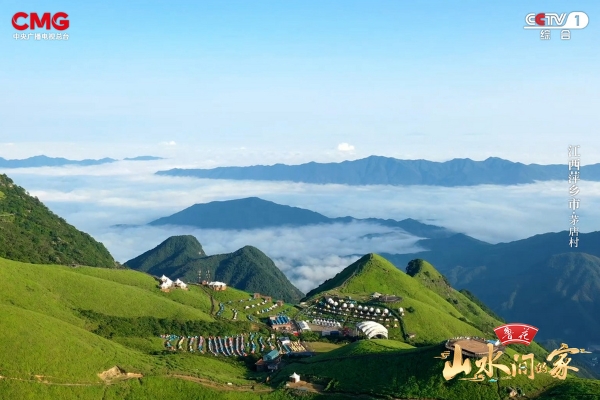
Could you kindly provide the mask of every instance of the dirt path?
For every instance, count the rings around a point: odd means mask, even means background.
[[[91,383],[61,383],[51,382],[47,380],[45,376],[41,375],[35,375],[33,379],[29,379],[19,378],[0,376],[0,379],[11,380],[19,381],[24,382],[36,383],[48,385],[63,386],[102,386],[106,384],[101,382]]]
[[[208,379],[191,376],[183,375],[177,375],[166,375],[169,377],[186,380],[200,384],[204,386],[210,387],[215,389],[224,390],[239,391],[261,393],[269,393],[275,390],[258,384],[256,385],[232,385],[220,384],[215,382]]]

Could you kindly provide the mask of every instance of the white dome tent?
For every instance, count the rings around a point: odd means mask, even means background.
[[[366,322],[361,322],[356,325],[356,328],[362,333],[369,339],[380,337],[388,338],[388,330],[382,325],[376,322],[372,321],[364,321]]]

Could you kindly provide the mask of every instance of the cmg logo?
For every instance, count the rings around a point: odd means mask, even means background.
[[[58,12],[53,15],[48,12],[43,14],[41,19],[37,13],[33,13],[28,14],[24,12],[17,12],[12,19],[12,24],[15,29],[22,31],[28,29],[34,30],[36,27],[41,28],[45,28],[46,30],[50,30],[51,26],[55,29],[61,31],[69,28],[68,14],[62,12]],[[26,23],[28,17],[29,19],[29,24]],[[25,21],[20,23],[19,20],[23,20]]]

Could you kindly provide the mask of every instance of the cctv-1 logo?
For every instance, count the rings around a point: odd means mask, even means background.
[[[54,13],[54,15],[48,12],[44,13],[40,19],[38,13],[33,12],[28,14],[24,12],[17,12],[12,19],[12,24],[15,29],[22,31],[28,29],[33,30],[37,28],[45,28],[46,30],[50,30],[51,26],[55,29],[61,31],[68,29],[69,25],[68,14],[61,12]]]
[[[567,15],[566,13],[533,13],[527,14],[525,20],[527,25],[523,28],[525,29],[583,29],[589,24],[589,18],[585,12],[571,12]]]

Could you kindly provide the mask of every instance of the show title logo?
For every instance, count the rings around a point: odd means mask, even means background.
[[[539,329],[530,325],[515,323],[511,323],[513,324],[508,324],[495,328],[494,331],[496,334],[502,345],[515,344],[522,344],[529,345],[535,336]]]
[[[591,353],[584,349],[572,348],[563,343],[559,348],[554,350],[549,354],[544,362],[536,362],[534,354],[530,353],[526,355],[514,354],[513,361],[508,365],[496,363],[504,353],[505,345],[512,344],[530,344],[538,329],[529,325],[517,323],[512,323],[495,328],[494,330],[499,340],[494,341],[471,337],[462,337],[453,339],[446,342],[446,348],[453,351],[453,360],[445,362],[442,374],[446,380],[451,380],[462,372],[468,376],[473,370],[470,358],[475,358],[475,365],[478,369],[472,377],[458,378],[464,380],[479,382],[486,380],[486,375],[489,382],[496,382],[500,380],[511,379],[519,375],[524,375],[533,380],[536,374],[548,374],[554,378],[563,380],[567,377],[569,369],[576,372],[580,369],[569,365],[572,359],[568,355],[583,353]],[[444,351],[436,358],[446,360],[450,355],[450,351]]]

